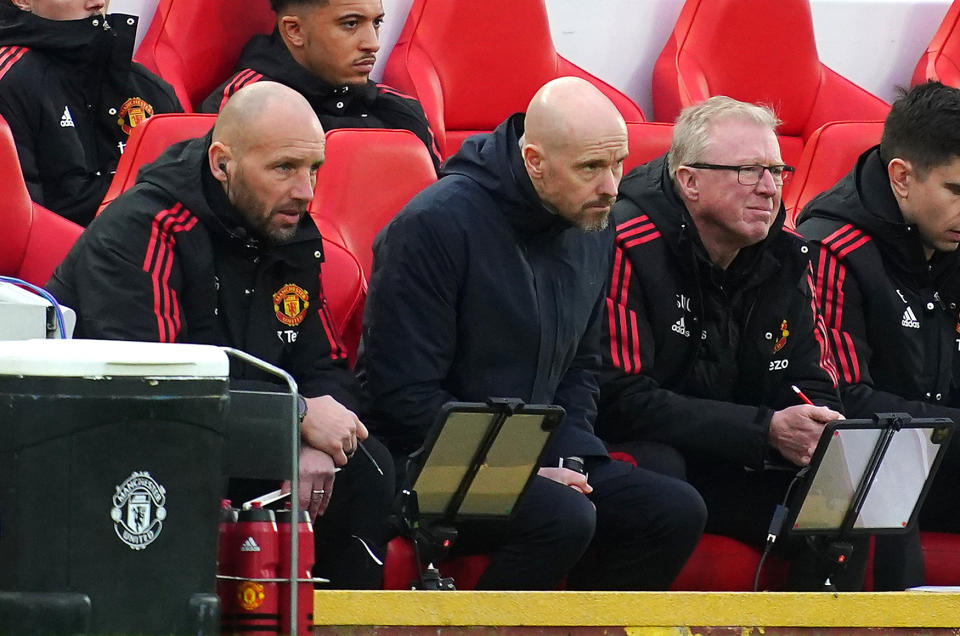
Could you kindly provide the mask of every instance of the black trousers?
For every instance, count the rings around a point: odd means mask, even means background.
[[[511,522],[461,523],[454,554],[491,552],[491,564],[479,580],[477,589],[502,590],[554,590],[566,576],[567,589],[592,590],[663,590],[668,588],[692,552],[702,532],[706,511],[702,500],[695,490],[685,482],[603,457],[587,458],[586,466],[593,491],[588,497],[567,486],[538,476],[523,497]]]
[[[923,505],[920,516],[920,526],[925,530],[944,532],[960,533],[960,508],[957,504],[956,488],[960,481],[960,429],[954,431],[950,444],[946,452]]]
[[[394,493],[395,471],[392,456],[379,441],[371,437],[362,442],[383,472],[382,476],[362,452],[355,453],[344,468],[336,474],[332,497],[324,514],[314,522],[316,558],[313,575],[331,580],[325,589],[380,589],[382,585],[382,563],[386,553],[387,542],[395,534],[388,520]],[[277,487],[276,482],[260,480],[231,480],[228,493],[233,502],[246,501]]]

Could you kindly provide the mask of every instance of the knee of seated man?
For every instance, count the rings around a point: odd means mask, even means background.
[[[646,527],[649,532],[656,534],[671,534],[678,540],[685,536],[694,542],[698,539],[706,523],[708,513],[705,502],[697,490],[687,482],[667,476],[656,474],[652,484],[648,479],[633,485],[637,495],[635,503],[629,503],[630,496],[620,500],[613,511],[603,510],[600,514],[613,514],[620,517],[621,524]],[[651,489],[655,493],[655,497],[651,498]]]
[[[568,486],[548,480],[543,480],[549,483],[541,483],[541,495],[544,499],[544,514],[549,516],[543,520],[549,524],[551,534],[563,537],[564,541],[585,545],[589,544],[593,536],[596,526],[596,509],[594,505],[583,493]]]

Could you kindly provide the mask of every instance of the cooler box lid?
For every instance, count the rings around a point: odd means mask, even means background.
[[[3,342],[0,346],[0,375],[63,377],[93,377],[116,376],[149,377],[227,378],[229,374],[229,358],[218,346],[205,345],[122,341],[57,339],[35,339]]]

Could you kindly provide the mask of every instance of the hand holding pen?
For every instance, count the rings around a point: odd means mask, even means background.
[[[771,418],[768,434],[768,442],[786,459],[797,466],[805,466],[809,464],[823,429],[826,423],[843,418],[840,413],[824,406],[817,406],[796,386],[790,387],[804,403],[788,407],[775,412]]]

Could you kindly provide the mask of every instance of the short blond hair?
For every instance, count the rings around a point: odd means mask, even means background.
[[[770,106],[739,101],[727,96],[720,95],[711,97],[700,103],[683,109],[676,121],[668,154],[668,167],[670,178],[675,181],[677,169],[682,165],[687,165],[701,161],[710,141],[710,126],[718,121],[732,119],[752,122],[770,129],[775,132],[781,122]]]

